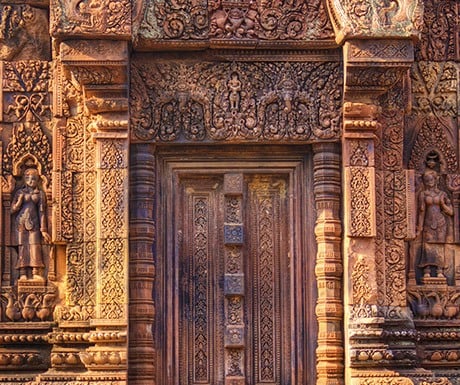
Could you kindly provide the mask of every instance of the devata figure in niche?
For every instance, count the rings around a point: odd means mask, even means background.
[[[46,197],[45,193],[39,186],[40,177],[36,168],[27,168],[24,173],[24,186],[18,189],[15,194],[11,206],[11,212],[16,214],[14,225],[18,241],[18,259],[16,267],[19,272],[19,280],[23,281],[31,278],[35,280],[44,280],[44,270],[45,266],[42,251],[42,243],[50,243],[51,239],[47,231],[47,218]]]
[[[417,230],[417,236],[421,236],[422,248],[418,263],[418,267],[422,269],[424,278],[428,278],[432,276],[439,278],[444,278],[443,269],[445,268],[444,247],[447,240],[449,220],[454,214],[453,206],[446,192],[438,188],[439,177],[437,171],[431,168],[427,168],[422,177],[424,189],[420,193],[418,199],[418,206],[419,210]]]

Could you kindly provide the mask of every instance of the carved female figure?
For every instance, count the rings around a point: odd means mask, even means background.
[[[24,186],[17,190],[14,196],[11,207],[11,212],[16,214],[15,229],[18,239],[18,259],[16,267],[19,271],[19,280],[27,280],[32,274],[32,278],[42,280],[43,276],[44,263],[42,253],[42,242],[49,243],[51,239],[47,231],[46,200],[46,196],[43,190],[39,188],[39,181],[40,177],[38,171],[34,168],[27,168],[24,173]]]
[[[418,266],[423,269],[424,277],[430,277],[432,268],[436,270],[436,276],[440,278],[444,277],[442,272],[445,264],[444,257],[444,245],[447,239],[448,222],[447,217],[454,214],[452,203],[446,193],[438,188],[438,175],[436,171],[432,169],[427,169],[423,175],[423,180],[424,190],[420,192],[418,200],[419,212],[418,218],[417,235],[422,235],[422,241],[423,247]]]

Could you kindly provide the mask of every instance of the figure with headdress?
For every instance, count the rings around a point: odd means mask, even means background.
[[[50,243],[51,239],[47,229],[47,214],[46,193],[39,187],[40,176],[36,168],[27,168],[23,175],[24,185],[18,189],[14,195],[11,206],[11,212],[15,214],[14,229],[16,233],[18,241],[18,258],[16,267],[19,272],[19,280],[23,281],[31,278],[35,280],[44,280],[44,270],[45,266],[43,257],[42,248],[42,243]]]
[[[454,214],[453,206],[446,192],[442,190],[438,187],[439,177],[437,171],[432,168],[427,168],[422,177],[424,189],[419,193],[418,200],[418,206],[419,210],[417,228],[417,235],[421,236],[422,248],[419,260],[418,267],[423,269],[423,276],[427,278],[433,275],[439,278],[444,278],[443,270],[445,267],[444,248],[447,238],[449,220]]]

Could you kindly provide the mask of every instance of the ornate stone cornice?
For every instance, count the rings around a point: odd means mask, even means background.
[[[345,76],[345,89],[346,97],[357,100],[368,101],[384,93],[396,84],[406,72],[413,62],[414,55],[413,44],[411,40],[405,39],[380,39],[378,40],[350,40],[346,42],[344,46]]]

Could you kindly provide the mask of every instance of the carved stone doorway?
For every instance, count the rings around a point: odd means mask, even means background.
[[[290,151],[275,149],[261,151],[215,151],[204,147],[196,151],[187,151],[187,159],[173,150],[158,153],[157,213],[159,234],[157,248],[157,280],[156,295],[157,309],[156,330],[158,383],[170,385],[219,384],[265,384],[278,385],[314,383],[314,361],[317,331],[313,316],[316,299],[316,286],[314,278],[314,245],[311,195],[311,184],[308,177],[312,159],[306,149]]]

